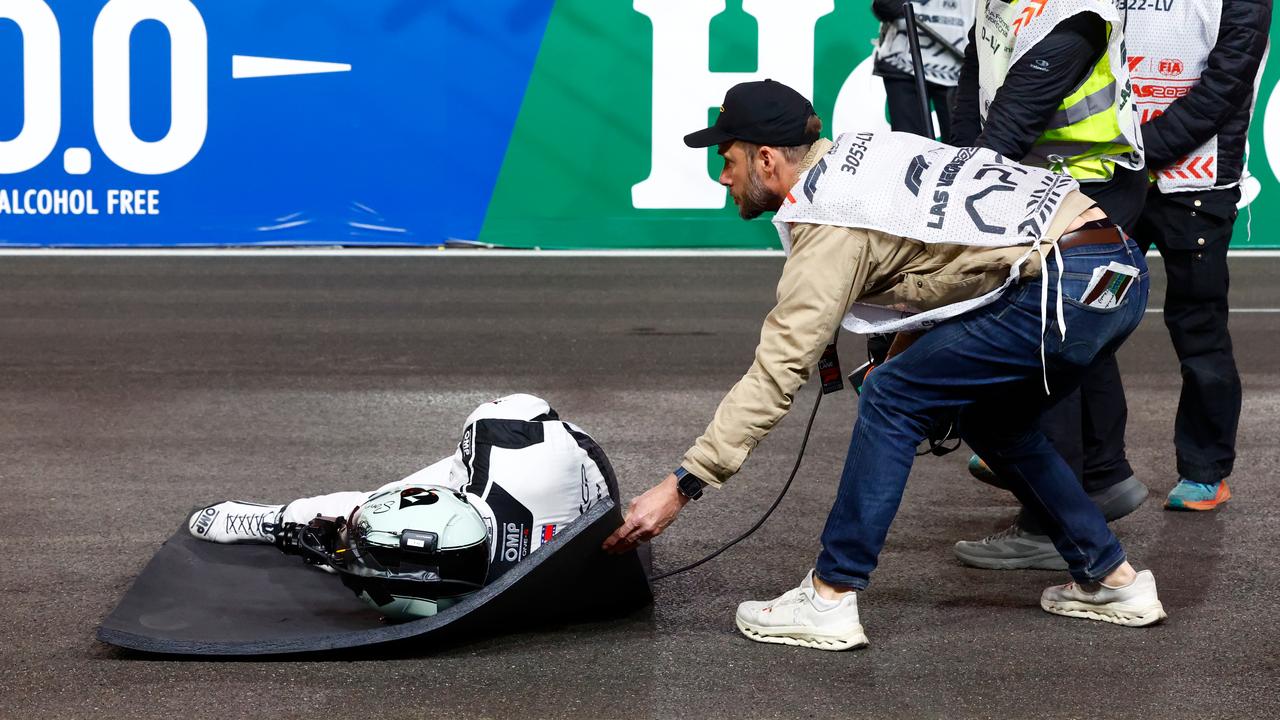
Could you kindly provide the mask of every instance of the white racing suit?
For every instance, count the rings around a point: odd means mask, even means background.
[[[617,481],[606,455],[596,442],[576,425],[560,420],[545,400],[518,393],[478,407],[467,420],[456,453],[406,477],[372,491],[347,491],[296,500],[285,506],[281,522],[305,524],[318,515],[347,517],[355,508],[377,494],[407,485],[436,485],[465,493],[469,502],[480,512],[488,528],[492,556],[487,580],[492,582],[601,500],[611,496],[617,502]]]

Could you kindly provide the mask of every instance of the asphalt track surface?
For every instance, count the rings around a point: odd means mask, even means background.
[[[1232,503],[1215,515],[1161,512],[1158,500],[1176,480],[1170,436],[1180,377],[1160,314],[1151,314],[1121,352],[1130,405],[1129,454],[1153,499],[1114,526],[1138,566],[1154,568],[1169,620],[1139,631],[1044,614],[1036,602],[1041,589],[1066,575],[1039,571],[988,572],[963,568],[952,558],[951,543],[1001,529],[1014,514],[1010,498],[966,478],[963,453],[918,461],[872,586],[859,600],[871,648],[833,653],[749,642],[733,626],[738,601],[771,597],[797,584],[814,559],[855,414],[852,394],[827,397],[797,484],[762,531],[712,564],[659,583],[655,608],[616,622],[541,629],[422,650],[417,656],[355,661],[206,662],[140,658],[97,643],[93,630],[187,509],[226,498],[279,501],[339,489],[370,489],[448,454],[464,418],[477,403],[514,391],[538,393],[597,437],[619,469],[624,495],[634,495],[669,471],[749,362],[781,259],[323,258],[31,258],[0,261],[0,536],[4,542],[0,718],[405,718],[799,718],[803,717],[1002,718],[1272,718],[1280,716],[1280,597],[1277,331],[1280,313],[1237,313],[1231,321],[1246,393]],[[812,383],[730,486],[691,506],[655,545],[659,571],[698,558],[755,521],[789,472],[815,391]],[[1235,259],[1233,301],[1237,308],[1280,308],[1280,259]],[[842,342],[846,371],[856,364],[862,341],[847,335]]]

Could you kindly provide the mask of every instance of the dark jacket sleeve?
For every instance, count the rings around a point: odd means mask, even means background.
[[[1086,80],[1097,62],[1107,50],[1106,23],[1097,15],[1088,12],[1078,14],[1061,23],[1012,66],[991,104],[981,133],[973,144],[994,150],[1013,160],[1023,159],[1041,135],[1062,101]]]
[[[1177,161],[1216,134],[1225,121],[1251,100],[1255,81],[1267,45],[1272,6],[1271,0],[1224,0],[1217,42],[1208,56],[1207,63],[1199,81],[1188,94],[1174,101],[1163,114],[1144,124],[1142,128],[1147,167],[1157,170]]]
[[[978,62],[975,41],[975,27],[971,27],[969,33],[951,115],[950,136],[943,139],[951,145],[963,147],[973,145],[981,131],[981,120],[978,93]]]

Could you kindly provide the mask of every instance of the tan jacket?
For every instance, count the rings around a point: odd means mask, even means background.
[[[924,243],[871,230],[799,223],[792,228],[793,245],[777,286],[777,303],[765,319],[752,366],[723,399],[706,431],[683,456],[682,468],[717,486],[738,471],[750,452],[789,410],[796,391],[804,384],[826,345],[833,339],[845,313],[854,301],[885,305],[905,305],[921,311],[986,294],[1004,284],[1012,264],[1028,250],[1026,246],[994,248]],[[1074,191],[1066,199],[1046,237],[1055,241],[1073,219],[1094,204],[1084,195]],[[831,146],[831,141],[820,138],[802,162],[798,174],[804,174]],[[1024,279],[1040,276],[1040,258],[1033,254],[1019,271]]]

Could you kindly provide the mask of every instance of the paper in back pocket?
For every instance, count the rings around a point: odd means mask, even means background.
[[[1121,303],[1140,272],[1137,268],[1112,261],[1106,266],[1099,266],[1095,268],[1090,282],[1079,301],[1085,305],[1101,309],[1112,308]]]

